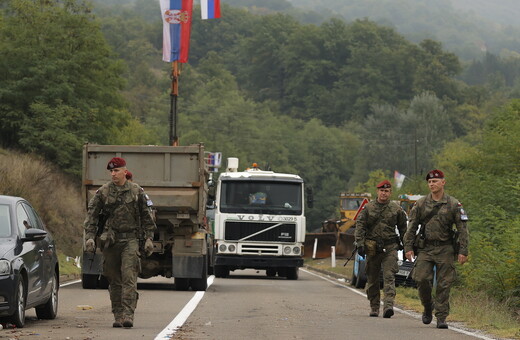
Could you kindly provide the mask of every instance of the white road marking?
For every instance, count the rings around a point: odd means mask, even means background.
[[[166,328],[163,329],[155,338],[155,340],[170,339],[176,332],[186,321],[187,319],[195,309],[201,300],[204,295],[205,291],[197,291],[192,298]],[[207,287],[209,288],[215,278],[213,274],[207,278]]]
[[[315,276],[334,284],[348,289],[362,296],[366,297],[366,294],[357,289],[350,287],[343,283],[337,282],[337,280],[333,280],[329,278],[313,272],[302,268],[299,269],[305,272]],[[474,332],[470,332],[455,326],[451,322],[449,329],[466,335],[485,340],[492,340],[495,338],[491,338],[483,334],[478,334],[479,330],[475,330]],[[394,307],[394,310],[412,317],[420,320],[423,316],[415,312],[403,310],[399,308]]]

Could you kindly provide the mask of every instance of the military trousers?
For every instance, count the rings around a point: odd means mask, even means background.
[[[112,311],[116,318],[130,318],[132,321],[138,298],[137,285],[137,279],[140,269],[139,244],[137,239],[127,239],[125,240],[117,240],[115,244],[103,250],[104,261],[103,266],[103,274],[108,279],[109,285],[109,291],[112,307]]]
[[[418,290],[419,297],[423,306],[431,306],[433,304],[435,311],[435,316],[439,319],[445,319],[449,314],[450,307],[449,298],[451,286],[456,278],[456,272],[454,264],[454,250],[452,245],[428,245],[424,248],[419,250],[412,278],[416,281]],[[434,276],[436,279],[435,297],[433,299],[432,294],[434,283]]]
[[[383,290],[384,296],[383,301],[385,310],[393,307],[396,293],[395,286],[395,275],[398,270],[397,244],[393,244],[386,246],[385,252],[370,256],[367,256],[366,263],[367,286],[366,287],[367,298],[370,302],[371,308],[379,308],[381,299],[380,294],[380,277],[381,267],[383,270]]]

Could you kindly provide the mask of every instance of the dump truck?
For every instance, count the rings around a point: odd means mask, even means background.
[[[121,157],[126,160],[128,169],[133,173],[134,181],[142,187],[153,203],[153,215],[157,227],[153,240],[154,249],[151,256],[141,256],[141,270],[138,277],[146,279],[157,276],[173,278],[176,290],[186,290],[190,288],[199,291],[205,291],[207,287],[207,275],[212,272],[214,236],[206,223],[206,208],[209,177],[203,144],[187,146],[133,146],[84,144],[83,152],[82,196],[86,207],[98,188],[110,180],[109,174],[106,170],[106,165],[112,157]],[[108,284],[102,273],[103,255],[98,248],[95,253],[83,251],[82,266],[82,285],[84,289],[105,288]]]
[[[299,267],[303,266],[303,245],[306,227],[305,208],[306,196],[308,205],[312,207],[312,191],[305,187],[303,179],[297,175],[261,170],[256,164],[243,171],[238,172],[238,158],[229,158],[226,171],[220,174],[216,187],[216,199],[214,215],[215,241],[215,258],[214,273],[216,277],[228,277],[231,271],[249,268],[266,271],[266,275],[272,277],[277,275],[292,280],[298,280]]]
[[[320,231],[316,232],[310,232],[306,234],[305,243],[305,257],[325,258],[331,256],[331,247],[334,246],[336,256],[341,257],[349,256],[354,251],[354,228],[356,216],[364,205],[371,199],[371,193],[360,193],[340,192],[339,197],[340,219],[328,219],[323,221]]]

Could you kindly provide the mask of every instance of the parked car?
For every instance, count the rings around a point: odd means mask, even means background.
[[[59,267],[55,243],[50,232],[46,230],[42,221],[28,201],[22,198],[0,195],[0,319],[8,321],[20,328],[25,325],[25,310],[35,307],[37,318],[42,319],[54,319],[58,312]]]

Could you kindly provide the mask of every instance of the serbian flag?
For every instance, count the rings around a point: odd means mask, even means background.
[[[160,0],[161,12],[163,20],[163,61],[168,62],[178,61],[182,63],[187,63],[189,48],[192,17],[193,0]]]
[[[201,16],[202,20],[207,19],[221,18],[220,7],[220,0],[201,0]]]

